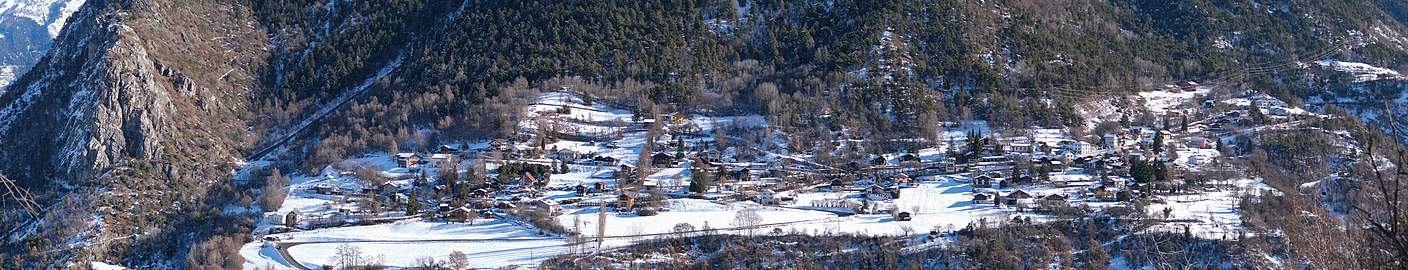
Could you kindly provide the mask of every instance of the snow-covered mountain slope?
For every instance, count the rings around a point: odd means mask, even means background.
[[[53,39],[58,36],[70,16],[82,6],[85,0],[0,0],[0,92],[33,65],[48,49]]]
[[[51,38],[56,37],[63,26],[68,17],[83,4],[86,0],[0,0],[0,13],[9,16],[29,19],[33,21],[37,24],[45,26]]]

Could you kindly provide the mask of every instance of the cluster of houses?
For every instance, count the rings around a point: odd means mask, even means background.
[[[398,153],[393,156],[398,167],[407,168],[421,166],[437,166],[444,163],[452,163],[457,160],[457,156],[461,151],[456,147],[448,145],[441,145],[436,152],[423,155],[419,153],[407,152]]]

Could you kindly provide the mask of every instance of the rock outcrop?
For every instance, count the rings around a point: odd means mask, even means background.
[[[264,39],[221,34],[248,31],[259,33],[229,11],[235,7],[210,4],[138,2],[124,9],[111,9],[100,3],[90,3],[76,13],[76,18],[57,39],[52,53],[35,66],[34,71],[21,78],[0,100],[0,163],[6,174],[35,186],[40,179],[57,179],[85,183],[126,160],[156,161],[163,164],[179,164],[187,167],[232,161],[238,157],[237,145],[244,125],[236,114],[242,110],[246,93],[252,86],[252,79],[236,80],[237,76],[247,77],[258,56],[236,49],[261,47]],[[169,18],[165,22],[141,18],[148,16]],[[181,15],[183,11],[190,14],[193,8],[204,8],[202,13]]]

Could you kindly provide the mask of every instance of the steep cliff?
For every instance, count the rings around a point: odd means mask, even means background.
[[[74,20],[58,35],[52,51],[0,98],[0,170],[36,193],[47,211],[37,220],[20,219],[28,230],[10,231],[8,248],[26,247],[78,252],[86,257],[102,258],[107,256],[161,258],[178,255],[187,245],[172,245],[174,239],[190,239],[199,233],[179,229],[185,222],[209,218],[196,213],[224,204],[204,207],[215,192],[210,186],[229,178],[246,147],[239,144],[246,135],[245,113],[254,80],[251,75],[263,60],[268,42],[245,8],[227,3],[200,1],[90,1],[74,14]],[[159,252],[125,254],[106,248],[110,246],[124,247],[149,245]],[[31,258],[41,264],[49,259],[54,254]]]
[[[176,7],[192,12],[191,4],[138,2],[120,12],[103,8],[102,3],[89,4],[79,11],[78,19],[61,34],[54,50],[0,99],[0,104],[6,104],[0,114],[0,143],[6,146],[0,160],[6,172],[22,181],[30,179],[89,180],[124,160],[160,160],[173,164],[198,159],[211,163],[230,162],[238,157],[237,145],[244,127],[236,115],[245,109],[247,91],[252,88],[249,74],[265,40],[248,34],[260,32],[249,22],[234,18],[228,6],[208,8],[203,14],[166,9]]]

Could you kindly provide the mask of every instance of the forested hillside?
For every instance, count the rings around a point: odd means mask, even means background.
[[[1108,94],[1150,90],[1184,80],[1241,84],[1295,101],[1318,93],[1329,75],[1298,67],[1320,58],[1343,58],[1394,68],[1406,63],[1402,25],[1369,1],[1295,2],[1273,6],[1241,1],[1059,1],[1001,1],[985,4],[963,1],[826,2],[759,1],[649,1],[618,5],[584,2],[366,1],[314,3],[251,1],[285,57],[273,57],[265,68],[257,103],[270,121],[259,121],[261,130],[277,130],[353,86],[399,56],[403,61],[391,76],[377,80],[366,98],[358,99],[328,125],[318,125],[321,141],[305,142],[306,168],[317,168],[319,151],[357,152],[409,136],[407,131],[429,126],[448,139],[484,138],[507,134],[515,116],[510,106],[522,91],[567,87],[648,114],[657,103],[665,112],[762,113],[794,132],[817,134],[845,128],[854,136],[932,137],[934,122],[985,118],[1006,127],[1075,126],[1084,122],[1072,105]],[[1399,4],[1380,2],[1391,12]]]

